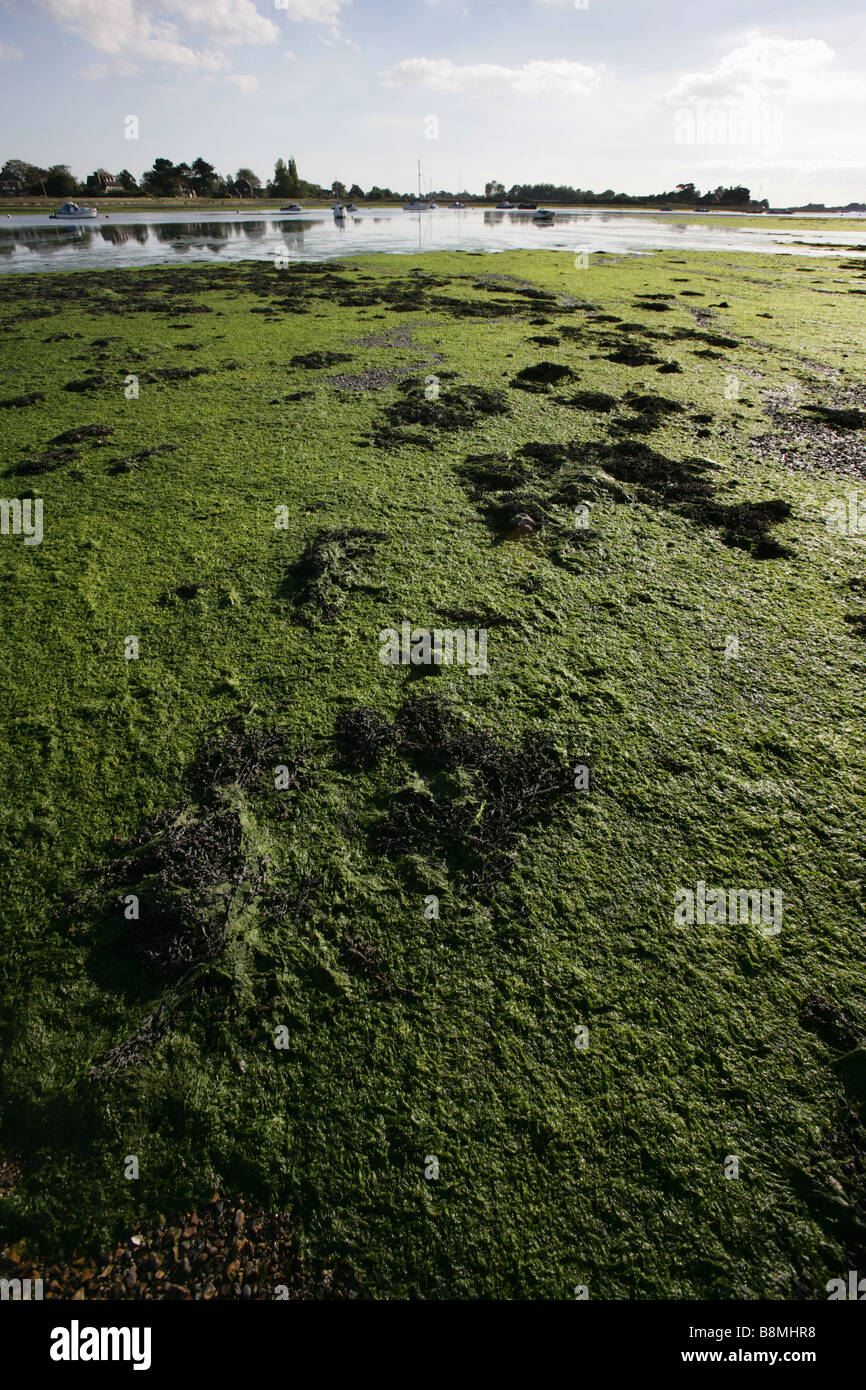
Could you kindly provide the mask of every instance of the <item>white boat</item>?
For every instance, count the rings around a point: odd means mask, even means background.
[[[304,211],[302,207],[297,201],[280,208],[280,212],[299,212]]]
[[[346,211],[351,213],[355,213],[359,211],[358,207],[352,203],[346,205]]]
[[[448,208],[455,209],[465,209],[465,204],[458,200],[450,203]]]
[[[553,223],[555,215],[552,210],[544,209],[539,209],[533,213],[533,221],[543,223]]]
[[[49,214],[49,218],[54,219],[76,220],[84,218],[95,218],[99,215],[96,207],[80,206],[71,201],[67,201],[56,212]]]
[[[333,214],[336,219],[344,219],[346,215],[346,206],[337,204],[333,208]]]
[[[506,200],[496,205],[497,210],[515,210],[516,205]]]

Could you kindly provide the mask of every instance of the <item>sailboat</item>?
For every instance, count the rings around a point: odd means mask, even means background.
[[[410,211],[424,211],[435,210],[439,205],[432,201],[423,199],[421,192],[421,162],[419,158],[418,163],[418,194],[417,199],[413,196],[409,203],[403,204],[403,210]]]

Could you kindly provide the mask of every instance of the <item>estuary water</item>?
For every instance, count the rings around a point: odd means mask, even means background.
[[[396,208],[365,208],[338,221],[329,208],[295,214],[266,211],[119,211],[83,222],[54,222],[44,213],[0,215],[0,273],[125,267],[194,261],[234,261],[254,259],[317,261],[369,252],[414,253],[437,250],[483,253],[536,248],[572,252],[638,254],[656,249],[781,253],[822,256],[840,252],[866,257],[866,219],[861,233],[835,227],[832,215],[821,219],[827,226],[799,230],[795,215],[784,228],[769,227],[759,214],[740,227],[693,221],[681,214],[556,207],[552,225],[534,223],[532,212],[471,208],[456,211],[443,206],[435,211],[414,212]]]

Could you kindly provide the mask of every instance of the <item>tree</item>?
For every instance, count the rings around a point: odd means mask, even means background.
[[[289,193],[296,196],[299,190],[300,182],[296,162],[294,157],[290,157],[288,164]]]
[[[356,183],[354,183],[349,190],[349,196],[352,201],[363,200],[365,195],[363,189]]]
[[[23,161],[15,159],[8,159],[0,171],[0,176],[3,180],[14,181],[19,181],[23,184],[28,182],[29,172],[34,167]]]
[[[134,176],[126,169],[122,169],[117,176],[117,182],[126,192],[138,192],[139,188]]]
[[[282,158],[278,158],[275,165],[273,179],[268,186],[269,192],[275,196],[288,197],[295,191],[292,186],[288,167]]]
[[[48,169],[44,182],[45,192],[51,196],[62,197],[68,197],[78,192],[78,184],[67,165],[54,165]]]
[[[11,159],[6,162],[0,174],[3,181],[20,182],[23,191],[29,193],[42,194],[42,181],[48,176],[46,170],[21,160]]]
[[[338,202],[343,202],[346,197],[346,190],[345,185],[336,179],[331,186],[331,192]]]
[[[489,199],[497,198],[501,198],[505,191],[504,185],[496,180],[491,180],[485,186],[485,197]]]
[[[199,156],[193,162],[191,168],[191,182],[199,196],[213,196],[216,180],[215,167]]]
[[[733,206],[748,205],[751,200],[750,189],[744,186],[734,186],[717,190],[720,195],[720,204],[728,206]]]
[[[145,172],[142,179],[143,187],[148,194],[157,197],[169,197],[175,195],[179,179],[175,166],[170,159],[163,157],[154,160],[152,169]]]
[[[261,186],[261,181],[255,173],[250,168],[241,168],[237,170],[236,181],[237,183],[246,182],[254,189],[259,189]]]

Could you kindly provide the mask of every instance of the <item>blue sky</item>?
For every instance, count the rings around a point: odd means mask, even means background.
[[[318,182],[377,183],[405,191],[414,186],[418,157],[431,187],[480,189],[486,181],[547,180],[600,190],[657,191],[690,179],[702,188],[742,181],[773,203],[866,201],[866,34],[861,1],[730,0],[711,6],[690,0],[492,0],[0,0],[0,162],[12,156],[41,164],[68,163],[79,177],[98,166],[140,174],[160,154],[178,160],[203,155],[226,173],[248,164],[264,179],[278,156],[295,155],[301,174]],[[125,117],[138,117],[139,139],[125,139]]]

